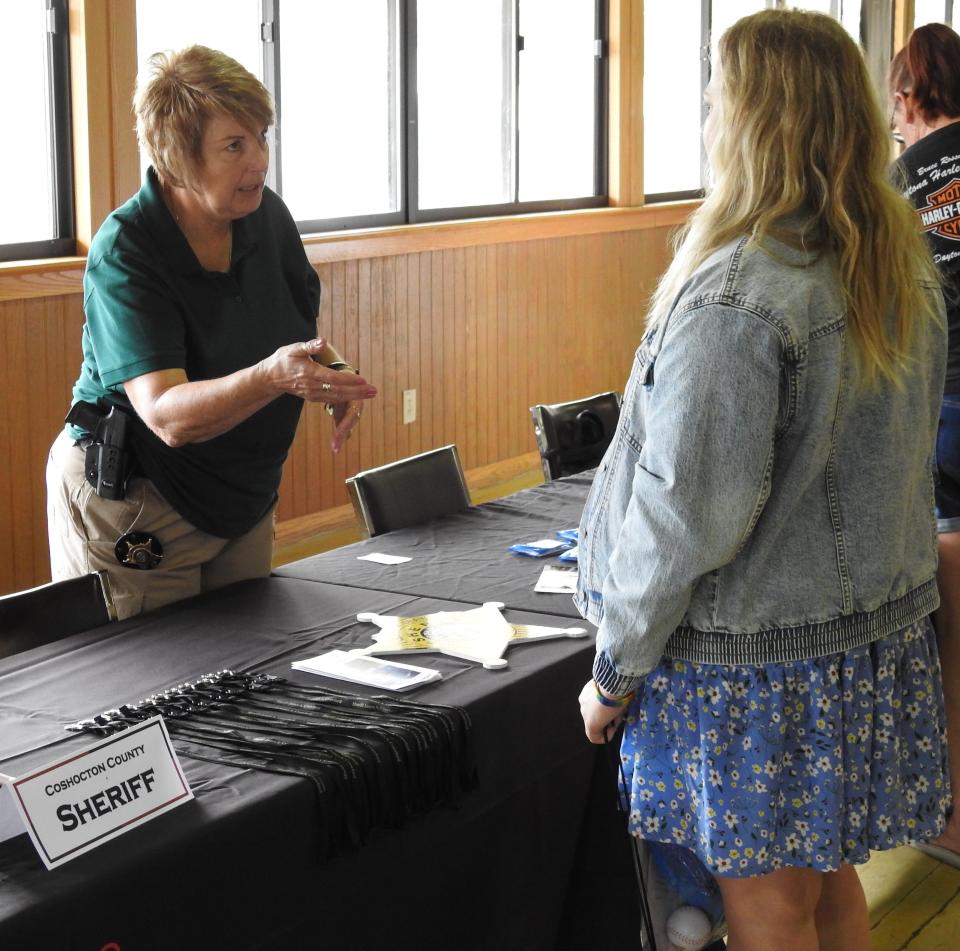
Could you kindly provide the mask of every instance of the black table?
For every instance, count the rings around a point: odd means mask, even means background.
[[[610,945],[635,925],[626,835],[613,808],[612,765],[583,740],[576,695],[590,671],[592,638],[514,646],[506,670],[491,671],[438,655],[418,655],[415,661],[444,670],[444,680],[415,690],[412,699],[464,706],[474,723],[480,786],[455,807],[438,807],[397,830],[378,830],[362,848],[325,859],[318,854],[319,822],[312,785],[304,779],[181,759],[196,799],[53,871],[46,871],[25,834],[0,845],[0,947],[97,951],[113,942],[123,951],[181,948],[300,948],[550,949],[593,939]],[[243,583],[0,661],[0,771],[17,775],[92,742],[63,732],[62,725],[226,666],[279,674],[307,684],[322,681],[289,669],[290,662],[331,648],[367,644],[372,626],[355,621],[358,611],[404,614],[463,609],[463,605],[275,576]],[[510,621],[557,625],[557,619],[508,610]],[[327,685],[365,692],[365,688],[325,681]]]
[[[473,603],[499,601],[511,608],[580,619],[570,595],[537,593],[533,590],[545,564],[558,564],[555,558],[532,558],[509,552],[510,545],[555,536],[557,529],[576,528],[595,472],[591,471],[527,489],[506,498],[417,526],[383,535],[278,567],[275,575]],[[411,561],[398,565],[382,565],[357,558],[373,552],[412,557]]]

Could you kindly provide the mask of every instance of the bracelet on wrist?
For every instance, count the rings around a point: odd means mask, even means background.
[[[604,706],[614,708],[621,708],[627,706],[635,696],[635,690],[623,696],[609,697],[603,694],[595,683],[595,692],[597,702]]]

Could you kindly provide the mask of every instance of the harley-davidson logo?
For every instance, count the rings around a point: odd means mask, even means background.
[[[917,209],[921,219],[923,232],[932,232],[945,238],[960,241],[960,179],[954,178],[942,188],[928,196],[928,206]]]

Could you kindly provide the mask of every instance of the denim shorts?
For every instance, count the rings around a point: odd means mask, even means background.
[[[938,524],[938,533],[948,533],[960,531],[960,395],[948,394],[943,397],[935,453],[935,465],[938,478],[935,493],[936,512]]]

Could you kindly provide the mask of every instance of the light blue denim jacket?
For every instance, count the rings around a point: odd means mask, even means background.
[[[932,457],[945,371],[946,328],[926,319],[918,324],[912,363],[902,374],[902,388],[882,380],[872,389],[859,385],[845,326],[841,294],[833,255],[811,256],[768,238],[762,248],[744,238],[714,253],[684,285],[668,318],[647,334],[637,350],[615,436],[598,470],[580,525],[577,607],[598,629],[594,680],[611,693],[625,694],[666,655],[698,663],[759,664],[799,660],[847,650],[885,636],[929,614],[937,606]],[[940,314],[943,296],[931,286]]]

